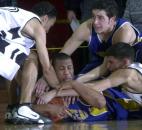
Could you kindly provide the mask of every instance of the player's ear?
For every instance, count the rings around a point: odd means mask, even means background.
[[[112,17],[111,18],[112,21],[116,21],[116,16],[114,16]]]
[[[48,15],[45,15],[44,18],[45,21],[48,21],[49,18]]]
[[[41,18],[42,21],[44,22],[48,21],[49,17],[48,19],[48,15],[43,15]]]
[[[123,61],[125,67],[126,65],[126,67],[130,64],[130,60],[128,58],[124,58]]]

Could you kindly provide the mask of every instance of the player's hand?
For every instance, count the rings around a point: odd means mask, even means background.
[[[44,92],[49,90],[49,87],[46,81],[42,78],[40,78],[37,82],[35,86],[35,94],[37,97],[41,96]]]
[[[62,104],[63,105],[59,104],[51,104],[52,106],[49,112],[52,116],[58,116],[60,119],[66,117],[66,111],[64,110],[68,109]],[[50,105],[50,104],[51,103],[47,104]]]
[[[57,90],[56,92],[56,90],[52,90],[52,91],[47,92],[40,96],[37,102],[37,104],[46,104],[51,101],[54,97],[56,97]]]
[[[74,104],[74,103],[77,99],[79,97],[75,96],[69,96],[67,97],[63,97],[63,101],[65,106],[68,106],[70,104]]]
[[[67,11],[67,17],[70,22],[74,19],[77,19],[75,12],[71,10]]]

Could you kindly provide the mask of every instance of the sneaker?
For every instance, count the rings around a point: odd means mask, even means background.
[[[18,107],[17,108],[13,114],[14,119],[13,117],[14,122],[12,123],[17,124],[48,124],[53,122],[49,119],[43,116],[42,116],[33,110],[32,109],[30,106],[26,105],[22,105]]]
[[[7,108],[5,115],[5,122],[8,123],[12,123],[13,121],[13,112],[15,108],[16,110],[16,105],[8,105]]]

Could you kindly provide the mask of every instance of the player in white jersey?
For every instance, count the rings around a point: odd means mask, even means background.
[[[0,10],[0,20],[1,18],[0,27],[0,45],[1,43],[0,52],[0,59],[1,57],[0,64],[0,75],[9,80],[12,80],[20,67],[20,66],[25,60],[29,54],[30,53],[30,49],[34,44],[35,42],[32,36],[26,37],[24,34],[23,36],[24,32],[23,30],[25,26],[31,19],[35,18],[39,20],[40,21],[39,17],[31,12],[15,7],[1,7]],[[6,67],[8,68],[5,71],[5,67],[8,63],[9,64],[11,65]],[[23,18],[23,14],[27,16]]]
[[[58,84],[58,80],[54,71],[50,63],[46,46],[46,34],[49,30],[54,24],[56,20],[57,13],[55,7],[48,2],[41,2],[33,7],[32,13],[28,11],[15,7],[0,7],[0,20],[1,18],[0,25],[0,75],[5,78],[9,80],[14,80],[16,79],[19,83],[21,87],[20,100],[19,104],[12,112],[15,118],[12,123],[26,123],[24,124],[37,123],[42,124],[51,122],[51,120],[42,116],[34,111],[30,106],[31,96],[33,89],[31,84],[28,84],[28,81],[26,81],[26,78],[34,82],[36,76],[32,73],[37,70],[37,65],[38,57],[42,66],[43,72],[45,78],[51,86],[55,86]],[[37,51],[37,53],[33,51],[30,52],[30,48],[35,44]],[[19,70],[20,66],[23,67]],[[17,73],[18,69],[20,73]],[[11,85],[10,89],[13,86]],[[17,79],[18,76],[18,81]]]
[[[135,93],[127,91],[127,89],[122,89],[124,93],[126,93],[130,98],[134,100],[138,103],[142,105],[142,91],[141,93],[137,92]],[[134,63],[129,65],[128,68],[133,69],[134,69],[139,73],[142,75],[142,64],[137,62]]]

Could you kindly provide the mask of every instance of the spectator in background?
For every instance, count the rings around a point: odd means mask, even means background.
[[[65,4],[65,7],[67,11],[67,16],[69,21],[70,21],[71,23],[72,19],[77,19],[82,21],[80,22],[83,22],[91,17],[91,9],[92,5],[95,0],[77,0],[79,2],[76,2],[76,0],[68,0],[64,0]]]
[[[119,18],[122,18],[123,16],[126,5],[126,1],[128,0],[115,0],[118,5],[119,11],[119,15],[118,13]]]
[[[138,29],[139,29],[140,32],[142,32],[142,1],[140,0],[127,0],[126,5],[126,7],[123,17],[124,18],[129,21]]]
[[[80,19],[81,14],[80,5],[82,0],[64,0],[64,4],[65,8],[67,11],[67,17],[70,22],[73,20],[71,19]]]

